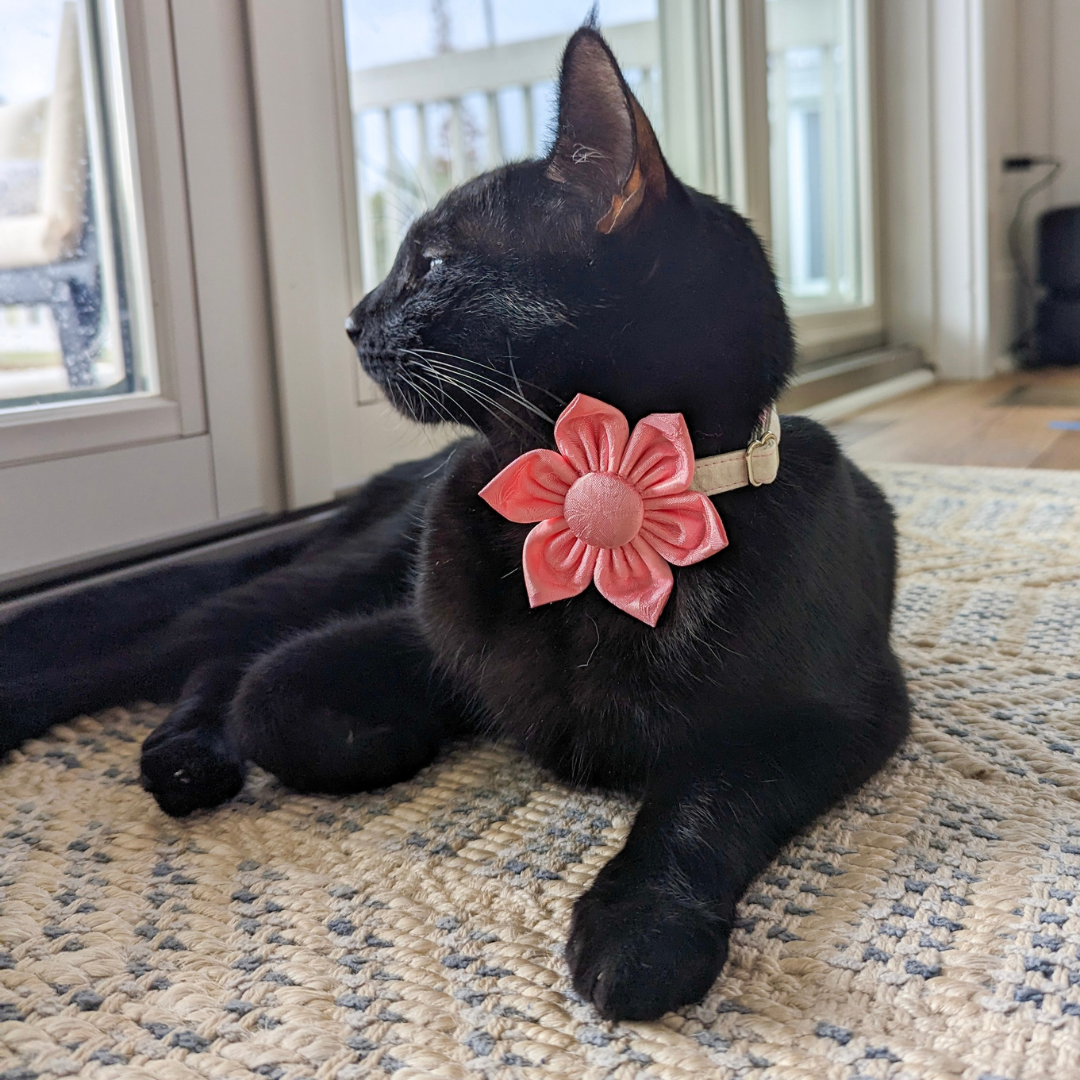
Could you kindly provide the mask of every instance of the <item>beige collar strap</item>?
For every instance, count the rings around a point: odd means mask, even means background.
[[[747,486],[757,486],[772,483],[778,473],[779,463],[780,422],[776,407],[770,407],[762,416],[753,440],[746,449],[698,459],[690,489],[711,496]]]

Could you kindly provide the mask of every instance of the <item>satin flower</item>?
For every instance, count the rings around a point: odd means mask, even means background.
[[[579,393],[558,418],[553,432],[558,450],[534,449],[511,462],[480,491],[480,496],[501,515],[516,523],[538,523],[525,539],[522,566],[531,607],[580,595],[592,581],[607,601],[650,626],[655,626],[674,586],[670,565],[684,567],[700,561],[727,547],[728,539],[717,511],[707,496],[689,490],[696,462],[687,425],[680,413],[654,413],[642,419],[630,434],[627,418],[616,408]]]

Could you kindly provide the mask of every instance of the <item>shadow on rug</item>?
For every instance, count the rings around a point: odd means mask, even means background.
[[[488,744],[454,749],[412,781],[382,792],[340,799],[299,797],[258,776],[230,806],[179,823],[163,816],[137,785],[139,742],[163,714],[150,706],[82,718],[11,755],[0,776],[0,1077],[270,1077],[598,1077],[941,1078],[1032,1080],[1080,1077],[1080,765],[1080,475],[1039,471],[884,466],[874,471],[899,509],[904,562],[894,630],[914,694],[914,735],[890,768],[791,846],[745,898],[726,969],[705,1002],[652,1024],[605,1024],[572,994],[561,955],[571,904],[624,837],[634,807],[624,801],[566,790],[511,752]]]

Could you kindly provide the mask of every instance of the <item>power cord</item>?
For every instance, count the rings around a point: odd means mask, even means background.
[[[1034,359],[1034,323],[1037,300],[1035,282],[1023,252],[1021,235],[1024,213],[1028,203],[1035,195],[1051,184],[1063,167],[1063,162],[1056,157],[1048,156],[1023,155],[1004,158],[1003,167],[1006,172],[1022,172],[1041,166],[1049,166],[1048,172],[1024,190],[1020,196],[1007,233],[1009,250],[1021,288],[1025,305],[1020,318],[1022,327],[1011,349],[1023,365]]]

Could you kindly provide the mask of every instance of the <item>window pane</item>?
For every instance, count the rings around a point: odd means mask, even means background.
[[[124,129],[114,118],[123,102],[120,74],[104,64],[101,44],[111,10],[85,0],[0,0],[0,409],[152,389],[150,368],[133,344],[144,340],[143,328],[133,325],[130,299],[133,290],[122,240],[131,237],[130,206],[120,207],[111,166],[123,147]]]
[[[362,263],[366,289],[383,277],[410,222],[451,187],[501,162],[543,154],[554,124],[557,88],[553,79],[566,38],[581,24],[590,6],[581,0],[549,0],[535,4],[506,0],[343,0],[359,195]],[[600,21],[634,88],[662,139],[660,99],[660,54],[656,0],[600,0]]]
[[[864,303],[859,262],[859,185],[854,18],[854,0],[766,0],[773,255],[782,287],[795,312],[836,309]]]

